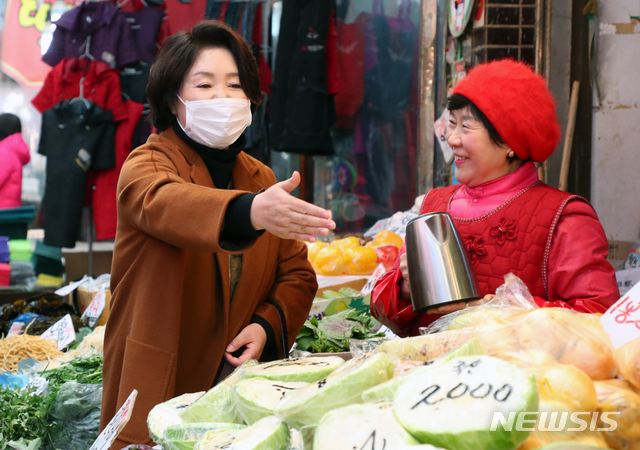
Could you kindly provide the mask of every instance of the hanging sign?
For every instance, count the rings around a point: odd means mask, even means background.
[[[30,89],[37,89],[41,87],[51,67],[42,61],[41,40],[42,34],[46,27],[51,27],[50,18],[54,0],[6,0],[5,21],[3,34],[1,67],[2,71],[12,78],[25,88]],[[75,0],[64,0],[68,8],[73,6]]]
[[[459,37],[464,31],[470,19],[473,8],[473,0],[448,0],[448,23],[450,32],[452,36]]]

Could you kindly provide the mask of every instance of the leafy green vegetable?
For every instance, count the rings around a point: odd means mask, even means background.
[[[0,388],[0,430],[0,450],[8,449],[9,441],[32,441],[47,435],[52,425],[47,420],[47,416],[53,402],[48,398],[38,395],[30,395],[33,389],[27,389],[23,391],[17,388]]]
[[[43,443],[51,441],[50,435],[58,429],[57,422],[50,414],[61,386],[68,381],[76,381],[83,384],[102,384],[102,356],[93,356],[86,358],[77,358],[54,369],[46,370],[40,375],[48,380],[49,384],[44,393],[40,395],[32,395],[34,388],[22,390],[15,388],[0,389],[0,443],[0,450],[9,449],[9,441],[15,441],[30,448],[39,448],[33,446],[33,441],[40,438]]]
[[[333,353],[349,351],[349,344],[351,339],[369,339],[375,337],[383,337],[385,333],[373,333],[371,329],[375,323],[374,319],[370,316],[366,314],[360,314],[354,309],[348,309],[326,317],[320,321],[315,318],[306,321],[296,340],[298,349],[315,353]]]

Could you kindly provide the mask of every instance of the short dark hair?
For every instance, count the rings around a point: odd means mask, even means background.
[[[257,62],[248,44],[236,33],[226,25],[216,20],[205,20],[193,26],[190,32],[182,31],[167,38],[163,44],[151,67],[146,93],[150,108],[150,117],[153,124],[159,131],[163,131],[170,127],[175,117],[170,108],[171,102],[175,100],[185,78],[202,51],[209,48],[224,48],[230,51],[238,68],[240,84],[252,104],[252,112],[262,99]]]
[[[15,115],[10,113],[0,114],[0,141],[14,134],[22,132],[21,122],[19,118]]]
[[[470,100],[466,97],[460,94],[454,94],[448,98],[447,105],[447,110],[452,111],[462,109],[468,107],[473,117],[481,122],[488,132],[490,140],[496,145],[501,146],[505,146],[507,145],[503,138],[499,134],[495,127],[491,123],[484,113]],[[510,163],[518,161],[522,161],[515,153],[513,157],[507,157]]]

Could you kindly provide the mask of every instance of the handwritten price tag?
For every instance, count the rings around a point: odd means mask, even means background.
[[[89,280],[89,278],[86,274],[82,279],[67,286],[61,288],[55,291],[55,294],[63,297],[68,295],[80,286]]]
[[[632,288],[601,317],[601,322],[605,330],[609,335],[615,348],[618,348],[630,341],[640,337],[640,283],[638,283]]]
[[[7,334],[7,337],[18,334],[22,331],[24,327],[24,323],[22,322],[14,322],[11,326]]]
[[[131,418],[132,412],[138,392],[134,389],[123,405],[98,437],[89,450],[108,450],[111,445],[115,440]]]
[[[70,314],[67,314],[43,333],[42,333],[41,337],[57,343],[59,349],[62,350],[70,344],[75,341],[76,337],[74,327]]]
[[[45,378],[41,377],[35,377],[29,380],[27,385],[22,388],[23,391],[28,390],[32,390],[29,395],[31,396],[36,395],[41,395],[45,390],[48,386],[49,382]]]
[[[376,268],[373,273],[369,278],[365,286],[361,290],[361,295],[365,296],[371,293],[378,279],[384,275],[386,271],[383,264],[381,262]]]
[[[106,303],[105,302],[106,297],[104,284],[102,285],[90,303],[85,310],[81,317],[81,321],[86,321],[89,327],[93,328],[101,316],[105,308]]]

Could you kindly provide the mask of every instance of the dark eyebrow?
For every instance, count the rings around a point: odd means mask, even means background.
[[[192,77],[203,75],[212,78],[214,78],[214,74],[212,72],[204,71],[200,71],[193,74]],[[226,76],[227,78],[238,77],[240,73],[234,72],[230,72],[232,73],[227,73]]]
[[[462,120],[471,120],[476,121],[478,120],[474,117],[470,115],[464,115],[463,117],[462,115]]]

